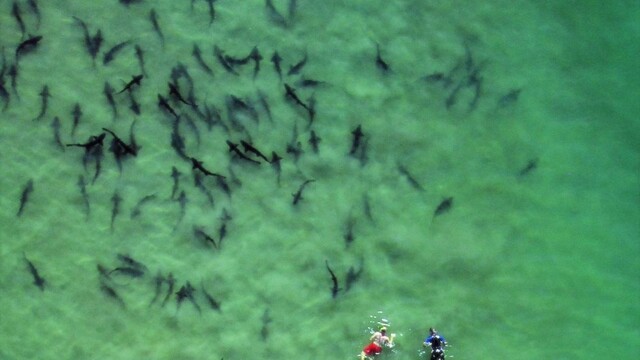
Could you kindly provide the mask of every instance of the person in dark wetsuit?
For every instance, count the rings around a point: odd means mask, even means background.
[[[429,336],[425,340],[423,344],[424,347],[431,347],[431,359],[434,359],[434,354],[436,359],[445,359],[444,351],[444,347],[448,344],[447,343],[444,337],[440,336],[434,328],[429,328]]]

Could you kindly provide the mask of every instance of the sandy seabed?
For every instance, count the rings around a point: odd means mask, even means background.
[[[637,359],[639,331],[640,144],[637,64],[640,5],[632,0],[603,5],[593,1],[480,1],[273,1],[272,11],[261,1],[215,1],[213,22],[207,1],[120,2],[52,1],[37,3],[41,20],[26,0],[15,2],[26,31],[23,36],[12,2],[0,3],[0,44],[4,48],[0,122],[0,359],[355,359],[379,321],[388,320],[398,346],[382,355],[385,359],[425,359],[419,348],[430,326],[437,327],[449,342],[448,355],[456,359]],[[86,142],[107,128],[129,143],[132,128],[139,150],[136,157],[125,156],[120,170],[112,152],[112,135],[105,136],[98,176],[95,155],[83,166],[84,148],[57,145]],[[273,151],[282,157],[279,178],[276,167],[250,152],[245,160],[229,152],[226,141],[251,143],[271,160]],[[134,75],[145,72],[140,85],[114,96],[117,117],[104,94],[105,81],[119,92]],[[213,51],[217,47],[231,59],[245,58],[255,46],[259,53],[227,72]],[[93,61],[78,18],[83,21],[92,39],[100,29],[103,40]],[[185,97],[191,88],[196,108],[169,96],[167,83],[174,79]],[[133,276],[118,255],[125,254],[144,264],[143,275]],[[205,168],[226,177],[202,176],[178,151],[202,161]],[[166,97],[180,120],[158,106],[158,94]],[[188,283],[196,290],[178,306],[178,291]],[[129,40],[106,66],[103,59],[110,48]],[[22,41],[41,34],[37,47],[17,50]],[[45,281],[43,291],[36,286],[27,258]],[[155,301],[157,277],[176,279],[172,291],[165,280]],[[334,299],[328,267],[335,273],[339,286]],[[275,51],[281,58],[281,80],[272,60]],[[211,74],[192,54],[196,44]],[[298,101],[286,96],[284,83],[294,88]],[[297,205],[293,196],[308,179]],[[174,194],[173,168],[181,174]],[[306,58],[298,74],[287,72]],[[152,11],[163,35],[153,30]],[[73,125],[76,103],[83,113]],[[98,264],[110,271],[109,277],[99,274]],[[50,95],[42,108],[44,85]],[[135,53],[143,52],[144,69]],[[315,152],[312,137],[320,138]]]

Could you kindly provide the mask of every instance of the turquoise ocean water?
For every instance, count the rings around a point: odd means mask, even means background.
[[[0,44],[4,48],[0,124],[0,359],[356,359],[376,324],[386,318],[398,344],[380,359],[425,359],[419,348],[431,325],[449,340],[448,359],[636,359],[640,334],[640,144],[638,56],[640,7],[638,1],[272,1],[272,12],[259,0],[213,2],[215,16],[211,23],[208,1],[140,1],[125,5],[115,1],[38,1],[41,23],[27,0],[0,1]],[[140,148],[137,156],[124,158],[121,172],[110,150],[112,135],[105,136],[99,176],[92,157],[83,169],[83,148],[56,145],[53,118],[58,117],[61,143],[84,143],[107,128],[129,143],[131,129]],[[230,153],[226,141],[248,141],[270,158],[273,151],[282,157],[280,182],[273,165],[250,153],[257,165]],[[135,46],[143,51],[145,78],[132,91],[114,95],[118,113],[116,118],[103,92],[106,81],[118,92],[141,69]],[[171,147],[181,137],[185,153],[203,161],[204,167],[227,178],[203,177],[200,188],[194,184],[197,171]],[[254,60],[232,66],[238,74],[226,72],[213,51],[216,46],[230,58],[243,59],[255,47],[262,56],[254,78]],[[184,70],[176,81],[185,97],[191,87],[197,109],[168,96],[168,83],[181,65]],[[91,37],[99,30],[104,39],[94,62],[86,49],[82,25],[73,17],[83,20]],[[143,276],[129,277],[120,253],[145,264]],[[43,36],[36,47],[15,53],[20,43],[33,35]],[[179,307],[176,292],[188,282],[196,289]],[[176,278],[172,292],[165,281],[155,303],[156,276]],[[44,291],[35,286],[25,256],[45,280]],[[102,62],[107,51],[122,41],[129,41],[109,64]],[[158,107],[158,93],[167,98],[181,120]],[[219,109],[220,118],[209,129],[205,110]],[[303,106],[285,96],[285,83],[293,87]],[[276,50],[281,57],[282,81],[271,59]],[[196,43],[211,74],[191,54]],[[337,276],[339,290],[334,298],[328,265]],[[40,94],[46,84],[50,95],[44,114]],[[72,136],[74,105],[83,111]],[[182,174],[173,199],[173,167]],[[293,195],[307,179],[300,202],[293,206]],[[165,42],[149,20],[153,8]],[[298,74],[286,73],[306,56],[307,60]],[[309,140],[312,132],[321,138],[316,153]],[[360,274],[347,290],[346,278],[350,271]],[[359,125],[364,135],[356,146],[353,133]],[[451,196],[451,207],[437,212],[438,205]],[[204,291],[220,303],[217,311],[211,307]],[[14,3],[25,26],[24,36],[15,15]],[[132,111],[130,95],[139,103],[140,113]],[[78,182],[83,177],[89,209]],[[198,230],[212,236],[216,248]],[[29,194],[17,217],[24,192]],[[100,275],[98,264],[112,273]]]

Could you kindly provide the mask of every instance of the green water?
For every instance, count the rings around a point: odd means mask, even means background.
[[[270,22],[263,1],[216,1],[216,17],[210,27],[207,2],[169,1],[122,5],[116,2],[57,1],[39,1],[42,20],[39,30],[26,1],[18,1],[28,33],[44,35],[37,49],[20,57],[16,97],[8,73],[3,79],[11,101],[0,117],[0,225],[0,359],[356,359],[377,320],[387,318],[397,336],[397,348],[380,356],[386,359],[419,359],[420,345],[432,325],[449,340],[448,355],[455,359],[634,359],[639,356],[640,320],[640,207],[640,135],[637,62],[640,7],[636,1],[599,2],[593,1],[300,1],[287,29]],[[191,166],[171,149],[172,118],[157,107],[157,93],[166,94],[171,70],[180,61],[194,78],[196,101],[219,108],[228,124],[225,98],[229,94],[252,100],[261,118],[258,124],[244,115],[245,132],[206,126],[189,106],[172,103],[179,113],[193,117],[202,142],[186,124],[180,126],[188,155],[201,159],[209,170],[226,175],[233,195],[227,196],[211,177],[204,181],[214,204],[194,184]],[[62,151],[53,141],[52,119],[59,116],[63,143],[81,143],[107,126],[127,141],[133,120],[140,154],[125,160],[120,174],[106,139],[101,173],[93,184],[94,166],[82,167],[82,148],[69,147]],[[311,89],[295,85],[301,76],[284,76],[305,103],[314,94],[317,113],[310,129],[305,110],[289,101],[269,59],[277,49],[285,72],[308,53],[302,76],[326,83]],[[102,93],[105,80],[118,91],[140,70],[132,44],[142,46],[148,75],[134,93],[142,108],[139,117],[130,110],[127,94],[116,95],[119,115],[116,121]],[[273,168],[230,159],[225,140],[251,140],[258,149],[283,156],[280,185]],[[151,306],[157,273],[175,275],[176,289],[190,281],[201,313],[187,300],[177,309],[175,295],[161,308],[162,298]],[[0,12],[0,41],[10,66],[22,34],[12,14],[12,2],[2,1]],[[212,53],[215,44],[232,56],[243,57],[256,45],[263,57],[255,81],[251,64],[237,67],[239,75],[227,74]],[[148,268],[143,278],[130,278],[117,272],[102,280],[95,266],[122,267],[117,254],[129,254]],[[100,28],[105,39],[94,67],[74,15],[86,22],[92,35]],[[326,260],[343,287],[348,268],[363,269],[360,279],[333,299]],[[226,222],[227,234],[218,250],[193,235],[198,226],[217,240],[224,210],[233,218]],[[365,135],[366,159],[349,156],[353,130],[360,124]],[[171,199],[173,165],[182,173],[179,189],[188,200],[182,219],[179,202]],[[469,61],[483,81],[475,108],[473,87],[466,85]],[[106,67],[101,56],[124,39],[132,42]],[[215,76],[205,73],[190,53],[197,42]],[[285,150],[296,132],[304,152],[297,162]],[[43,292],[35,286],[23,253],[47,281]],[[438,72],[452,74],[454,84],[427,83],[422,77]],[[32,178],[34,188],[20,217],[16,216],[24,186]],[[46,83],[51,94],[46,114],[36,122],[41,106],[40,92]],[[148,18],[154,7],[166,40],[163,47]],[[91,211],[88,217],[77,182],[80,175],[86,180]],[[75,135],[71,136],[73,104],[80,103],[83,113]],[[271,122],[257,100],[257,89],[266,95],[274,118]],[[295,207],[291,196],[305,179],[313,179]],[[117,291],[125,306],[100,291],[101,280]],[[376,42],[391,70],[385,73],[376,66]],[[112,198],[116,192],[123,198],[111,230]],[[453,196],[452,209],[434,217],[438,203]],[[221,312],[210,309],[201,286],[221,303]],[[322,138],[316,155],[308,143],[311,128]],[[130,213],[141,198],[154,194],[135,219]],[[500,105],[500,99],[514,89],[522,89],[516,101]],[[454,104],[445,104],[456,85],[463,84]],[[398,170],[401,164],[423,190],[419,190]],[[288,1],[272,1],[286,18]],[[535,158],[537,167],[525,175],[517,175]],[[348,248],[344,239],[351,222],[354,239]],[[268,336],[263,336],[263,317],[268,310]]]

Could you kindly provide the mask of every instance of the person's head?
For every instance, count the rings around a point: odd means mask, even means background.
[[[432,335],[432,336],[437,334],[436,328],[435,330],[433,327],[430,327],[429,330],[430,335]]]
[[[384,326],[382,326],[379,330],[380,333],[384,335],[385,333],[386,335],[387,328]]]

